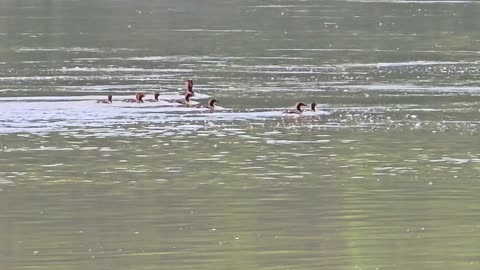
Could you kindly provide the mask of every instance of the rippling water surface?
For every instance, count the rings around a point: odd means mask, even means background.
[[[0,269],[450,269],[480,269],[480,238],[479,193],[480,154],[479,19],[480,5],[474,1],[344,0],[266,1],[167,1],[18,1],[0,0]],[[156,91],[166,100],[181,98],[185,79],[193,79],[198,105],[213,96],[220,101],[217,110],[178,106],[167,102],[128,103],[120,101],[142,91],[150,99]],[[317,111],[299,115],[282,113],[299,101],[318,104]],[[95,103],[112,93],[113,104]]]

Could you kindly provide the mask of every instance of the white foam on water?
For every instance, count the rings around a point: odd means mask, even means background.
[[[459,158],[446,157],[442,157],[439,159],[433,159],[429,161],[432,162],[442,162],[449,163],[457,165],[463,165],[468,163],[472,161],[471,159]]]

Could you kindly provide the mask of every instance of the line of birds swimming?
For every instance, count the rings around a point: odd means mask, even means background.
[[[145,101],[152,102],[159,102],[160,100],[173,103],[177,103],[187,107],[206,108],[212,111],[215,109],[215,105],[220,102],[213,98],[209,99],[206,105],[192,105],[191,99],[195,94],[193,90],[193,80],[190,79],[186,81],[186,90],[183,100],[168,100],[160,99],[160,93],[155,93],[153,98]],[[306,111],[302,108],[308,106],[308,105],[302,102],[297,102],[295,105],[295,109],[291,109],[283,111],[285,113],[296,114],[300,114]],[[136,103],[144,103],[143,98],[146,96],[142,93],[136,93],[135,98],[133,99],[126,99],[122,100],[123,102]],[[97,103],[109,104],[113,103],[113,96],[108,94],[107,99],[97,100]],[[309,111],[316,112],[316,103],[311,103]]]

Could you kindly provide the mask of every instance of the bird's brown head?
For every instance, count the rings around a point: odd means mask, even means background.
[[[215,99],[210,99],[208,102],[208,106],[212,108],[214,108],[215,104],[219,102]]]
[[[144,94],[140,93],[137,93],[136,96],[136,101],[139,102],[143,102],[143,100]]]
[[[159,93],[155,93],[154,95],[154,99],[157,101],[158,101],[160,93],[159,95]]]
[[[302,107],[305,106],[307,105],[302,102],[297,102],[295,106],[297,111],[302,112],[302,110],[303,112]]]
[[[316,110],[316,105],[318,104],[314,103],[311,103],[311,109],[314,113]]]

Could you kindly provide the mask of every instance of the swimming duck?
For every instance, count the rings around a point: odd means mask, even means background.
[[[297,114],[301,114],[303,111],[302,107],[307,105],[302,102],[297,102],[295,106],[296,109],[294,110],[285,110],[284,113]],[[315,108],[315,106],[312,107]]]
[[[97,103],[111,104],[113,102],[112,100],[113,96],[112,95],[108,95],[106,101],[105,99],[101,100],[97,100]]]
[[[184,95],[184,100],[180,101],[173,101],[179,103],[185,106],[190,106],[192,102],[190,99],[193,95],[191,92],[186,92],[185,97]]]
[[[136,93],[135,98],[136,99],[126,99],[122,100],[125,102],[136,103],[141,103],[145,102],[143,100],[144,94],[140,93]]]
[[[159,100],[160,93],[159,95],[159,93],[155,93],[154,95],[154,99],[150,99],[145,101],[152,102],[158,102]]]
[[[215,104],[219,102],[215,99],[209,99],[206,105],[200,105],[196,107],[199,108],[206,108],[212,111],[215,109]]]

